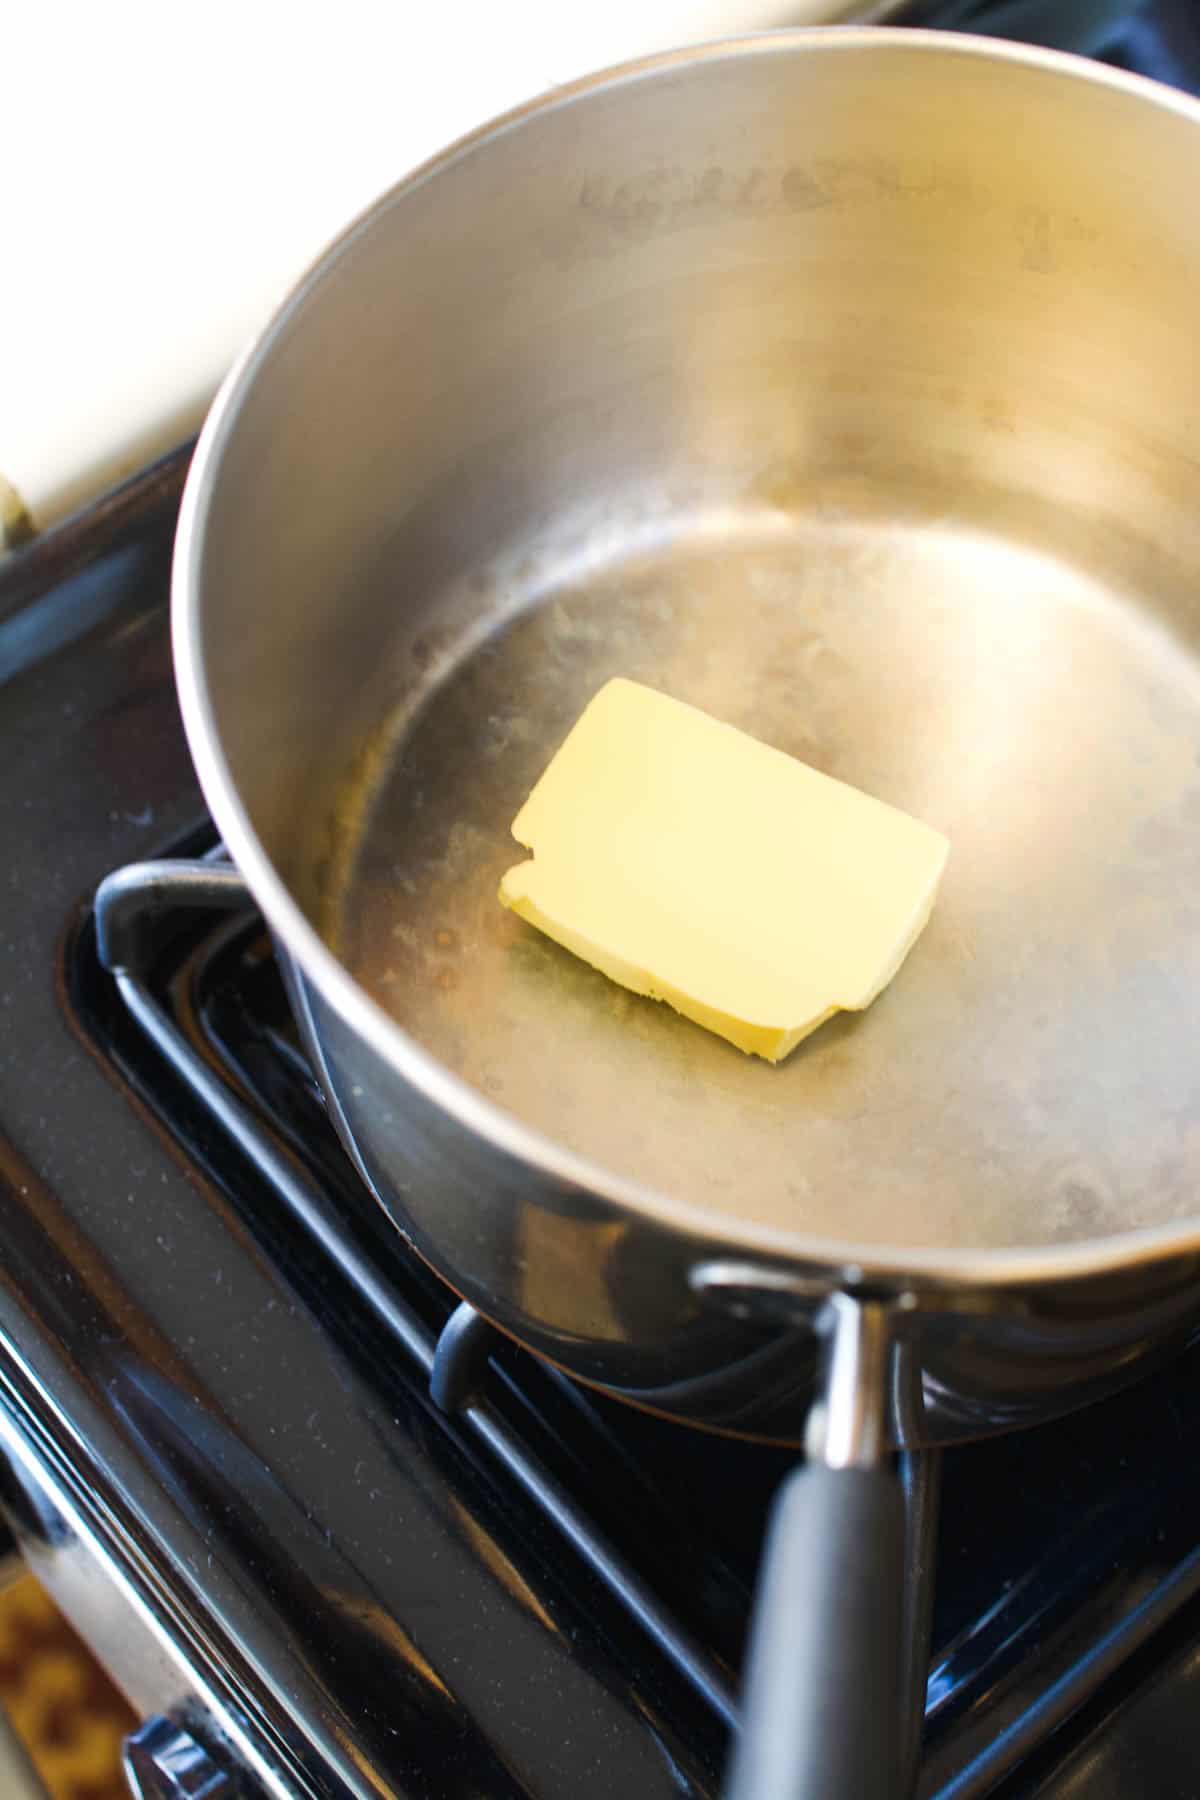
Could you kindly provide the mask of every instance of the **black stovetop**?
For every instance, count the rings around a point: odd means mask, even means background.
[[[1053,1715],[1088,1707],[1076,1729],[1107,1731],[1135,1716],[1143,1662],[1150,1691],[1160,1691],[1163,1662],[1200,1622],[1200,1446],[1200,1406],[1189,1401],[1200,1374],[1200,1350],[1088,1413],[942,1456],[938,1519],[913,1520],[930,1537],[912,1555],[937,1566],[925,1700],[923,1793],[965,1795],[991,1792],[999,1776],[1047,1752]],[[179,1044],[202,1056],[243,1102],[256,1130],[236,1151],[223,1133],[216,1140],[170,1045],[150,1045],[98,962],[94,921],[86,912],[68,940],[64,965],[69,1003],[82,1030],[133,1091],[212,1173],[235,1217],[320,1319],[319,1364],[346,1357],[378,1385],[381,1365],[403,1380],[410,1434],[445,1438],[469,1460],[452,1475],[453,1492],[491,1521],[497,1470],[466,1419],[450,1419],[429,1400],[429,1352],[455,1313],[455,1296],[400,1247],[391,1226],[369,1205],[333,1131],[294,1027],[262,922],[238,910],[215,922],[148,902],[147,984]],[[508,1449],[539,1473],[510,1528],[580,1607],[593,1652],[608,1638],[637,1684],[621,1697],[627,1725],[658,1695],[657,1736],[673,1746],[671,1778],[682,1792],[713,1792],[713,1729],[729,1719],[767,1507],[795,1452],[704,1435],[584,1391],[498,1335],[488,1333],[476,1382]],[[172,1421],[204,1502],[242,1513],[244,1534],[308,1561],[287,1506],[235,1494],[197,1435],[194,1410]],[[346,1265],[336,1273],[273,1176],[261,1146],[293,1159],[323,1211],[318,1230],[339,1236]],[[1170,1740],[1139,1766],[1149,1793],[1200,1761],[1200,1732]],[[288,1630],[337,1643],[345,1604],[344,1589],[332,1619],[310,1590],[287,1613]],[[389,1603],[404,1620],[412,1563],[395,1564],[388,1544]],[[413,1324],[396,1333],[372,1302],[377,1275]],[[191,858],[218,849],[203,826],[171,848]],[[327,1458],[320,1441],[302,1452],[303,1492]],[[619,1579],[595,1580],[596,1543],[620,1564]],[[328,1546],[343,1544],[346,1520],[329,1508],[322,1519]],[[546,1535],[558,1498],[574,1510],[567,1529]],[[639,1749],[630,1744],[622,1782],[638,1773]],[[669,1636],[666,1656],[649,1654],[653,1635]],[[361,1581],[369,1560],[360,1546],[352,1567]],[[503,1512],[511,1511],[512,1480],[498,1494]],[[616,1764],[596,1791],[617,1791]],[[906,1470],[920,1495],[921,1459]],[[1103,1688],[1108,1663],[1121,1675]]]
[[[0,1207],[0,1411],[39,1450],[110,1556],[287,1793],[548,1799],[717,1795],[764,1512],[789,1452],[702,1436],[585,1393],[503,1341],[479,1342],[477,1403],[449,1413],[430,1395],[429,1362],[456,1302],[382,1224],[337,1145],[291,1026],[270,948],[252,916],[158,920],[147,983],[172,1033],[240,1098],[252,1131],[231,1136],[130,1013],[97,957],[91,898],[107,872],[143,858],[214,849],[176,714],[167,629],[168,559],[187,452],[180,451],[85,516],[0,565]],[[921,1793],[1177,1800],[1200,1794],[1200,1356],[1196,1349],[1114,1398],[1055,1425],[942,1454],[937,1518],[932,1463],[909,1466],[917,1557],[937,1551]],[[1191,7],[1141,6],[1106,55],[1200,89],[1200,21]],[[316,1225],[294,1202],[302,1190],[322,1209]]]

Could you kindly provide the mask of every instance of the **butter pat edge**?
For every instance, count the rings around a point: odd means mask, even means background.
[[[513,819],[512,835],[535,854],[507,870],[498,890],[501,903],[575,955],[629,991],[665,1002],[680,1014],[749,1053],[777,1063],[837,1011],[859,1011],[869,1006],[896,975],[931,917],[951,845],[942,833],[890,804],[833,778],[688,704],[620,676],[604,685],[587,705]],[[675,708],[716,737],[725,732],[745,746],[816,784],[824,791],[838,790],[853,817],[886,816],[911,828],[914,838],[928,842],[930,866],[908,930],[898,935],[894,949],[865,989],[818,1008],[812,1016],[795,1024],[755,1017],[746,1010],[735,1012],[701,997],[654,968],[648,969],[598,940],[574,918],[556,916],[529,891],[538,869],[535,814],[544,814],[552,800],[554,785],[570,778],[560,760],[566,747],[584,731],[612,689],[628,689],[667,719]],[[555,868],[563,868],[562,856],[545,872],[553,893]],[[569,912],[573,898],[568,895],[563,907]],[[575,906],[576,914],[592,909]]]

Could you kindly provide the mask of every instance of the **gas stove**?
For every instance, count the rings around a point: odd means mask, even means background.
[[[207,820],[176,716],[168,634],[169,559],[187,446],[74,520],[0,563],[0,843],[0,1182],[5,1248],[0,1275],[0,1503],[23,1553],[145,1718],[126,1749],[131,1787],[142,1795],[417,1796],[534,1800],[717,1795],[733,1722],[741,1653],[767,1506],[795,1452],[691,1431],[584,1391],[493,1332],[416,1260],[370,1202],[335,1136],[291,1021],[270,943]],[[1106,1401],[1059,1423],[908,1461],[911,1686],[924,1700],[919,1792],[925,1798],[1195,1795],[1200,1751],[1200,1346]],[[1140,7],[1107,56],[1200,90],[1200,31],[1189,9]]]

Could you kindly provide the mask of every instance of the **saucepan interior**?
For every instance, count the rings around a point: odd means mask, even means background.
[[[614,1174],[686,1203],[700,1223],[732,1216],[843,1243],[1035,1249],[1191,1218],[1200,1141],[1194,1045],[1200,1006],[1200,424],[1198,121],[1191,105],[1061,58],[916,35],[856,31],[754,40],[593,85],[480,138],[382,203],[326,259],[274,327],[228,402],[203,501],[204,594],[189,628],[212,732],[255,839],[349,972],[419,1045],[506,1113]],[[866,1016],[841,1016],[773,1069],[607,981],[498,907],[514,812],[588,697],[616,673],[651,683],[930,821],[953,841],[934,920],[896,980]]]

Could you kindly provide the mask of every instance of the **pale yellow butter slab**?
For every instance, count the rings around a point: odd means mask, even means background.
[[[587,707],[512,823],[513,836],[534,854],[505,873],[500,901],[571,951],[632,991],[658,999],[744,1050],[777,1062],[836,1011],[865,1009],[894,976],[929,918],[949,849],[946,838],[929,826],[667,695],[626,679],[607,682]]]

